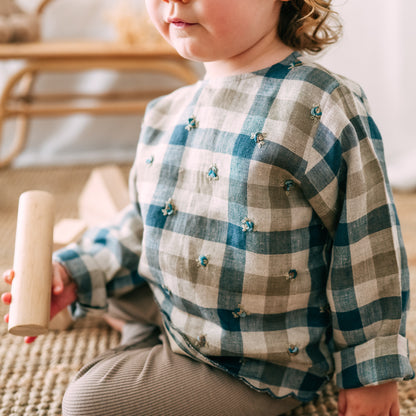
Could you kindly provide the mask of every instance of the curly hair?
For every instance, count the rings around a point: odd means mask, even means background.
[[[331,4],[332,0],[289,0],[282,4],[278,29],[279,36],[286,45],[296,50],[312,53],[318,53],[325,47],[336,42],[339,38],[342,30],[342,26],[335,13],[331,8]]]

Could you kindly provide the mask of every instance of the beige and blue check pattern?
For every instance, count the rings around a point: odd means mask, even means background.
[[[79,245],[68,248],[56,254],[79,285],[79,300],[74,314],[106,309],[106,297],[117,295],[145,282],[150,285],[160,306],[173,350],[224,370],[255,388],[277,397],[292,395],[303,401],[311,400],[335,372],[338,386],[348,388],[413,377],[405,335],[405,312],[408,308],[409,288],[407,264],[397,217],[386,176],[381,137],[368,111],[365,95],[357,85],[314,64],[302,62],[299,54],[295,53],[281,63],[254,73],[201,81],[150,103],[145,118],[130,182],[132,205],[114,226],[89,231]]]

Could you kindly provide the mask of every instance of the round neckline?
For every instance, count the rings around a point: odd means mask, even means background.
[[[299,51],[293,51],[293,52],[280,61],[270,66],[257,70],[250,72],[232,75],[222,76],[210,78],[204,78],[198,82],[206,84],[223,84],[237,82],[266,74],[270,69],[278,65],[289,66],[294,60],[298,59],[301,54]]]

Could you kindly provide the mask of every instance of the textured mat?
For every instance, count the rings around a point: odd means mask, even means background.
[[[25,345],[20,337],[8,335],[6,323],[0,322],[0,416],[21,415],[60,415],[62,398],[67,385],[77,370],[97,355],[118,344],[119,336],[101,321],[89,319],[78,322],[71,331],[53,332],[41,337],[32,345]],[[93,166],[43,168],[0,170],[0,273],[12,265],[18,197],[21,193],[27,190],[37,189],[49,191],[55,196],[57,204],[56,220],[77,217],[77,199]],[[412,288],[416,276],[416,194],[401,194],[396,197],[410,261],[412,266]],[[333,384],[329,384],[318,400],[290,413],[290,416],[337,416],[337,391]],[[401,407],[401,416],[416,415],[416,380],[399,384]],[[408,332],[412,363],[416,369],[415,353],[416,349],[416,305],[414,301],[408,320]],[[123,164],[121,168],[127,180],[129,166]],[[0,293],[7,289],[6,285],[0,281]],[[7,309],[0,304],[0,314],[3,315]]]
[[[82,365],[108,349],[117,346],[119,339],[118,334],[103,323],[87,320],[71,330],[59,332],[51,332],[46,336],[39,337],[33,345],[27,345],[22,342],[22,338],[7,334],[6,326],[2,325],[1,331],[0,356],[1,365],[0,376],[0,415],[4,416],[15,415],[60,415],[62,397],[71,378]]]

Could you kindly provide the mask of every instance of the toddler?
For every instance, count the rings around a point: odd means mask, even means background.
[[[396,381],[413,378],[405,332],[409,293],[408,270],[400,229],[386,173],[381,137],[368,109],[366,97],[358,85],[302,57],[301,52],[318,52],[338,38],[338,29],[327,22],[333,15],[330,0],[145,0],[150,18],[167,41],[184,57],[205,63],[206,78],[151,102],[147,109],[130,178],[131,204],[110,227],[89,230],[79,242],[54,254],[52,312],[70,305],[74,317],[107,312],[107,321],[122,333],[121,344],[83,367],[67,390],[63,404],[63,415],[253,415],[281,415],[313,399],[333,376],[340,389],[338,411],[340,416],[400,415]],[[6,281],[11,282],[14,272],[5,273]]]

